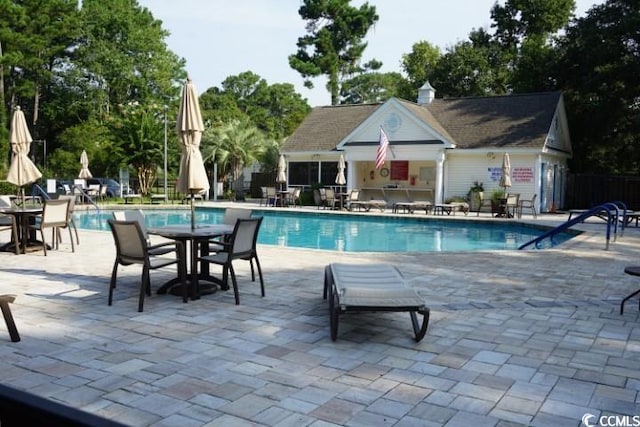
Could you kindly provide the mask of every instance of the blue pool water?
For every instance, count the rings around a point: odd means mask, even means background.
[[[317,214],[313,213],[253,210],[254,215],[264,216],[258,239],[259,244],[352,252],[421,252],[446,251],[513,250],[543,233],[547,229],[501,221],[451,221],[422,216],[388,217],[377,216]],[[190,210],[146,210],[146,226],[152,227],[190,223]],[[112,212],[108,210],[74,213],[74,219],[78,228],[108,230],[107,219],[112,218]],[[196,225],[222,222],[224,208],[196,209]],[[557,244],[570,238],[571,234],[564,234],[554,239]]]

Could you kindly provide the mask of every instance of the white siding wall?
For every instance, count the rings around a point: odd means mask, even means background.
[[[444,199],[456,196],[465,196],[475,181],[483,183],[485,191],[485,197],[490,197],[493,190],[499,189],[499,174],[492,180],[489,172],[490,168],[502,168],[503,153],[495,152],[475,153],[461,150],[456,152],[447,151],[447,157],[445,175],[445,180],[448,184],[445,189]],[[536,169],[536,155],[529,153],[515,153],[509,152],[512,171],[517,168],[523,168],[531,171],[532,175],[528,182],[525,182],[512,178],[512,186],[507,190],[511,193],[518,193],[522,199],[531,199],[535,191],[538,173]]]

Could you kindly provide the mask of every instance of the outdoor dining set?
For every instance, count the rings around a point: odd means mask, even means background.
[[[138,309],[142,313],[145,295],[151,295],[150,270],[161,268],[176,264],[176,276],[158,288],[157,294],[175,294],[182,297],[184,303],[198,299],[204,294],[214,292],[218,289],[228,290],[230,276],[236,304],[240,302],[237,279],[233,265],[233,260],[245,260],[250,262],[252,274],[252,282],[256,280],[254,266],[258,273],[262,296],[265,295],[263,275],[257,254],[256,245],[262,217],[253,218],[251,210],[239,208],[226,208],[222,223],[210,224],[201,224],[194,227],[187,225],[178,225],[146,228],[144,215],[141,210],[116,211],[108,223],[114,238],[116,249],[116,255],[109,287],[108,305],[112,305],[114,291],[116,287],[118,266],[137,264],[142,265],[142,276],[140,282]],[[221,278],[210,273],[209,264],[221,265],[222,269]],[[152,242],[150,236],[158,236],[164,239],[160,242]]]
[[[61,229],[68,229],[72,250],[75,251],[75,244],[79,242],[78,234],[73,220],[74,198],[61,195],[58,199],[47,200],[43,202],[35,201],[28,203],[23,200],[14,201],[8,196],[0,196],[0,230],[11,230],[11,241],[2,246],[2,250],[14,252],[19,255],[36,250],[42,250],[47,256],[47,249],[53,247],[57,248],[61,240]],[[52,233],[51,245],[46,244],[44,232],[50,228]],[[39,231],[40,239],[36,236]],[[75,243],[73,236],[75,231]]]

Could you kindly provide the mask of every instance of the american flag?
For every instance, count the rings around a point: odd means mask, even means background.
[[[387,150],[389,145],[389,141],[386,134],[381,125],[380,129],[379,140],[379,144],[377,148],[375,167],[376,169],[380,169],[384,165],[386,158]]]

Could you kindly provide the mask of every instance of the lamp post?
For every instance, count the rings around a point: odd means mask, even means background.
[[[168,124],[167,119],[167,112],[168,106],[165,105],[164,108],[164,187],[165,203],[168,197],[167,180],[167,168],[168,170],[167,163],[167,128]]]

